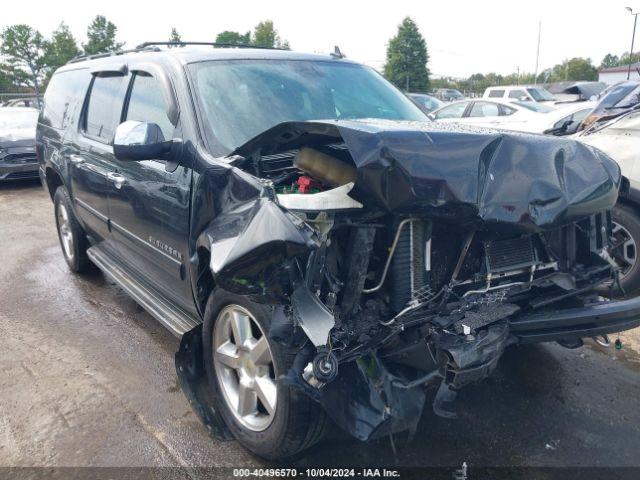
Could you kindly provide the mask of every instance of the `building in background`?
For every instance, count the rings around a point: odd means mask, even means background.
[[[603,69],[599,71],[599,81],[611,85],[615,84],[621,81],[627,80],[628,69],[628,65],[619,66]],[[631,74],[629,79],[634,80],[640,80],[640,75],[637,70],[640,69],[640,62],[631,64]]]

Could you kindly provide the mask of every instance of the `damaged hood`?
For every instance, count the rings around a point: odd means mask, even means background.
[[[243,156],[268,155],[300,148],[344,143],[357,169],[357,178],[350,196],[367,206],[404,214],[435,217],[466,223],[499,223],[529,230],[553,228],[611,207],[616,203],[620,178],[620,170],[613,160],[597,149],[574,140],[469,127],[459,125],[396,121],[364,120],[339,120],[335,121],[289,122],[280,124],[264,132],[237,149],[233,154]]]

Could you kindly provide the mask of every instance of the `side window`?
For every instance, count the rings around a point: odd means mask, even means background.
[[[490,117],[499,116],[499,106],[494,103],[484,102],[475,102],[470,112],[469,117]]]
[[[514,114],[517,110],[511,107],[505,105],[501,105],[501,115],[504,116],[509,116]]]
[[[511,90],[509,93],[508,97],[512,99],[517,99],[519,100],[524,98],[528,99],[529,98],[524,90]]]
[[[438,119],[457,118],[461,118],[468,105],[468,102],[463,102],[459,103],[453,104],[443,108],[436,113],[435,118]]]
[[[160,128],[166,141],[173,138],[174,128],[167,115],[168,108],[165,102],[161,88],[157,80],[146,73],[139,72],[134,75],[133,84],[131,90],[125,119],[157,124]]]
[[[41,116],[41,123],[57,129],[63,129],[68,127],[76,116],[75,113],[76,108],[81,104],[91,79],[91,76],[86,69],[79,69],[58,73],[53,76],[48,84],[44,98]]]
[[[553,124],[553,128],[560,128],[566,122],[573,122],[573,114],[569,115],[566,115],[568,116],[562,118],[555,123]]]
[[[112,142],[119,113],[121,110],[121,103],[119,95],[121,86],[123,81],[124,76],[95,76],[90,93],[85,116],[83,130],[86,134],[108,144]]]
[[[488,97],[491,98],[502,98],[504,95],[504,90],[491,90],[489,93]]]
[[[581,122],[586,119],[588,115],[592,110],[593,109],[587,108],[589,109],[584,109],[577,112],[573,114],[572,119],[575,122]]]

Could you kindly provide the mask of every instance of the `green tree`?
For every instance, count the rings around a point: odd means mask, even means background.
[[[83,45],[84,52],[89,55],[111,52],[120,50],[124,44],[116,41],[117,26],[101,15],[97,15],[87,29],[88,42]]]
[[[629,52],[625,52],[620,58],[619,65],[621,66],[625,66],[629,64],[630,62],[632,63],[636,63],[640,62],[640,53],[634,53],[630,56]]]
[[[553,67],[551,75],[549,79],[550,82],[565,81],[571,80],[575,81],[582,80],[597,80],[598,76],[598,72],[595,66],[592,65],[591,59],[586,58],[576,57],[569,60],[565,60],[562,64],[558,64]]]
[[[251,32],[247,32],[243,34],[233,31],[223,31],[216,36],[215,42],[223,44],[244,45],[249,45],[251,42]]]
[[[1,46],[0,51],[7,59],[9,66],[12,67],[14,72],[18,69],[23,69],[30,73],[29,78],[30,85],[34,90],[37,97],[39,99],[40,88],[43,72],[45,68],[45,55],[47,43],[41,33],[25,24],[18,24],[6,28],[0,35]]]
[[[416,24],[410,17],[406,17],[398,27],[398,34],[389,40],[384,68],[384,76],[397,86],[407,91],[424,92],[429,88],[429,72],[427,65],[429,58],[426,43]]]
[[[15,67],[6,63],[0,63],[0,93],[4,92],[13,93],[23,91],[30,84],[29,79],[30,77],[28,73],[21,68]]]
[[[610,68],[619,66],[620,62],[620,58],[617,56],[610,53],[609,53],[607,54],[606,54],[602,61],[600,65],[600,69]]]
[[[272,20],[260,21],[255,27],[251,39],[251,44],[255,46],[273,48],[277,48],[290,49],[290,46],[287,40],[281,39],[278,32],[275,28]]]
[[[63,21],[52,34],[51,39],[47,42],[44,61],[46,66],[47,78],[51,76],[56,69],[65,64],[70,60],[77,56],[81,53],[76,41],[66,24]]]
[[[173,27],[170,35],[169,42],[175,44],[179,44],[182,42],[182,38],[175,27]],[[169,49],[170,48],[177,46],[178,45],[169,45]]]

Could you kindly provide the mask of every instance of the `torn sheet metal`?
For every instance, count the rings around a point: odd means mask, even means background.
[[[444,124],[369,120],[342,120],[329,122],[291,122],[283,123],[257,136],[234,152],[247,158],[258,153],[263,155],[298,149],[304,146],[344,142],[357,169],[355,185],[349,195],[362,204],[395,212],[416,214],[417,210],[434,218],[445,218],[466,223],[499,223],[533,231],[551,228],[577,220],[592,212],[611,208],[616,202],[620,180],[620,169],[606,154],[573,140]]]
[[[317,347],[326,345],[329,337],[329,333],[336,323],[333,315],[318,298],[317,296],[310,291],[306,285],[300,285],[294,291],[291,297],[291,302],[296,320],[313,344]]]
[[[289,275],[286,271],[290,259],[305,255],[318,246],[318,240],[313,229],[298,217],[278,204],[275,193],[269,185],[235,167],[218,163],[212,164],[196,176],[197,188],[193,188],[196,194],[192,200],[191,225],[196,241],[196,250],[203,248],[210,252],[209,267],[216,285],[234,293],[281,300],[290,293],[283,290]],[[193,284],[197,283],[197,278],[192,278]],[[194,267],[191,271],[199,271]]]

